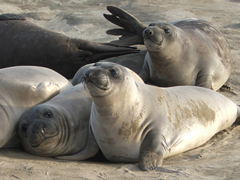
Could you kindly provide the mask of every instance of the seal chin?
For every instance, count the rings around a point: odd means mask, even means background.
[[[39,121],[41,122],[36,122],[30,125],[29,126],[27,131],[26,134],[25,138],[28,145],[32,147],[38,147],[46,140],[55,137],[59,134],[59,129],[55,123],[47,123],[43,122]]]
[[[109,77],[107,73],[101,69],[93,69],[84,73],[84,82],[87,87],[87,88],[91,94],[91,95],[98,96],[104,94],[111,89],[111,82]]]
[[[159,49],[161,49],[163,41],[162,41],[158,43],[157,43],[150,38],[146,38],[145,40],[144,38],[144,44],[146,47],[148,51],[159,51]]]
[[[163,38],[160,39],[162,40],[157,40],[156,38],[152,37],[145,37],[144,40],[144,45],[145,43],[145,42],[152,43],[157,44],[155,45],[161,46],[163,41]]]
[[[111,92],[111,87],[110,83],[111,84],[109,80],[108,83],[104,85],[100,84],[98,84],[92,81],[88,81],[87,84],[85,81],[87,88],[92,96],[98,97],[103,96],[105,96],[110,90]]]
[[[87,85],[88,89],[91,88],[95,88],[93,87],[97,88],[96,87],[104,91],[109,89],[110,87],[110,83],[109,78],[105,77],[103,78],[99,79],[101,80],[97,79],[91,80],[92,79],[85,80],[85,84]]]

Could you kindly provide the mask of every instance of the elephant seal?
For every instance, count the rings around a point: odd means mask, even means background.
[[[83,65],[107,58],[132,53],[139,52],[132,48],[124,47],[108,44],[102,44],[81,39],[73,38],[42,28],[26,20],[24,16],[13,14],[2,14],[0,17],[0,64],[0,68],[21,65],[31,65],[47,67],[56,71],[69,79],[73,77],[77,70]]]
[[[91,143],[82,152],[95,148],[94,143],[99,145],[102,152],[107,159],[114,162],[139,162],[140,169],[145,170],[152,170],[162,165],[163,159],[195,148],[205,143],[218,132],[231,126],[240,114],[240,108],[233,102],[222,95],[209,89],[195,86],[179,86],[164,88],[148,85],[139,81],[135,81],[131,74],[123,66],[112,63],[97,63],[93,66],[85,71],[84,79],[87,88],[92,98],[93,102],[91,110],[90,123],[91,130],[89,136],[92,137]],[[84,156],[83,157],[81,152],[75,155],[62,157],[61,159],[68,159],[83,160]],[[94,142],[93,137],[96,137]]]
[[[92,141],[88,139],[89,129],[89,121],[92,102],[91,96],[85,88],[82,83],[81,83],[59,94],[48,101],[44,103],[35,106],[31,108],[21,116],[18,125],[18,133],[20,137],[22,145],[26,151],[32,154],[40,156],[47,156],[51,157],[74,154],[82,150],[86,147],[87,141]],[[133,78],[137,81],[143,82],[139,76],[129,70],[129,72],[133,74]],[[95,156],[95,150],[93,154],[89,154],[90,151],[87,152],[89,157]],[[92,148],[98,150],[97,145],[96,148]]]
[[[26,151],[32,154],[40,156],[47,156],[51,157],[69,154],[74,154],[80,151],[85,148],[88,139],[89,129],[89,121],[92,99],[91,101],[91,97],[82,84],[79,84],[59,94],[48,101],[44,103],[37,105],[33,107],[23,114],[19,121],[18,128],[18,133],[20,137],[22,145]]]
[[[17,124],[19,119],[22,114],[30,108],[49,99],[58,94],[60,90],[63,91],[73,86],[71,84],[65,77],[50,69],[42,67],[26,66],[15,66],[17,67],[12,67],[0,69],[0,83],[1,85],[0,90],[1,94],[0,103],[0,112],[1,116],[0,125],[0,147],[15,147],[19,145],[19,139],[17,135]]]
[[[119,64],[125,67],[126,67],[134,72],[135,72],[134,75],[135,77],[135,73],[140,73],[144,62],[144,57],[146,52],[142,51],[140,53],[134,54],[130,54],[117,57],[112,58],[108,58],[104,60],[99,61],[102,62],[110,62]],[[84,78],[83,80],[84,71],[93,65],[95,63],[93,63],[85,65],[78,70],[75,74],[71,82],[72,82],[73,85],[75,85],[83,82]],[[135,78],[139,78],[138,76]]]
[[[115,44],[136,44],[144,42],[147,51],[143,68],[139,74],[146,83],[150,82],[155,85],[163,87],[182,85],[194,85],[209,88],[217,91],[228,79],[231,72],[231,54],[229,46],[226,40],[221,32],[209,22],[203,20],[191,19],[178,20],[170,23],[165,23],[161,22],[157,23],[152,23],[147,27],[142,24],[139,20],[127,12],[119,8],[111,6],[106,7],[113,15],[104,15],[108,20],[117,25],[124,28],[124,30],[114,29],[107,32],[108,34],[119,35],[124,35]]]

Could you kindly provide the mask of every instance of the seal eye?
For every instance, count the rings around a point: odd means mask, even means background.
[[[170,33],[170,29],[166,28],[165,27],[164,31],[167,35],[168,34]]]
[[[43,113],[43,116],[46,118],[51,118],[52,116],[51,112],[49,111],[47,111]]]
[[[114,69],[110,69],[109,72],[110,72],[112,76],[116,77],[118,74],[118,72]]]
[[[23,124],[21,128],[22,133],[23,132],[26,132],[28,128],[28,124]]]
[[[155,26],[157,24],[155,23],[151,23],[150,22],[149,27],[151,26]]]

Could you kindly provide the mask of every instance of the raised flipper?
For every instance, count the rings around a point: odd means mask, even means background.
[[[107,9],[110,13],[113,13],[111,15],[105,14],[104,15],[105,18],[109,21],[118,26],[122,27],[124,29],[112,29],[107,31],[107,34],[114,35],[121,35],[121,36],[118,41],[114,41],[110,43],[125,45],[143,44],[142,32],[146,27],[146,26],[142,24],[139,20],[132,15],[122,9],[112,6],[108,6]]]
[[[90,128],[88,141],[86,146],[85,149],[84,149],[76,154],[67,156],[58,156],[54,158],[65,160],[74,160],[78,161],[76,160],[82,161],[80,160],[85,160],[94,156],[98,153],[99,149],[99,147],[92,132],[91,128]]]
[[[23,16],[18,14],[6,13],[8,14],[4,14],[0,15],[0,21],[9,20],[25,20],[27,19]]]

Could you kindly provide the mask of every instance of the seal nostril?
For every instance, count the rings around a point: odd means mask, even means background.
[[[153,35],[153,31],[149,29],[146,29],[145,31],[145,35],[152,36]]]
[[[21,128],[22,133],[23,132],[26,132],[28,128],[28,125],[27,124],[23,124]]]

